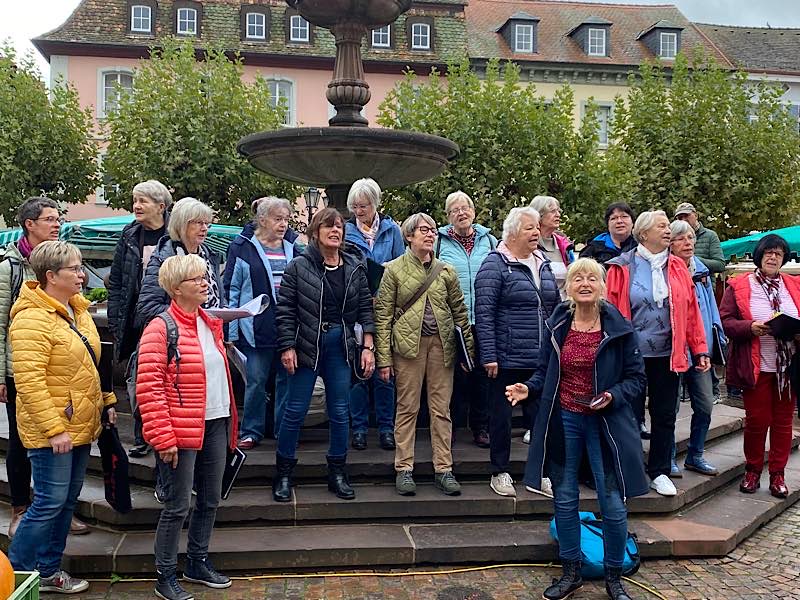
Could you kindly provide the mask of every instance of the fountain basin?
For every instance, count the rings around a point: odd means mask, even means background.
[[[310,22],[321,27],[329,28],[344,21],[361,23],[369,29],[381,27],[395,21],[399,15],[407,11],[411,6],[413,0],[287,0],[288,4]]]

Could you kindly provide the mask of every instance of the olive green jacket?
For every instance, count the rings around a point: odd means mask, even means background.
[[[453,366],[456,359],[456,342],[454,326],[458,326],[463,330],[469,354],[474,357],[474,348],[468,313],[456,270],[447,264],[428,289],[404,314],[400,315],[400,310],[426,280],[430,268],[442,261],[434,258],[427,269],[416,255],[407,249],[405,254],[387,263],[381,282],[375,305],[376,347],[376,363],[378,368],[393,366],[393,352],[407,359],[417,358],[419,350],[423,318],[426,302],[430,302],[437,324],[445,356],[445,367]]]
[[[717,234],[711,230],[698,223],[698,228],[695,232],[696,238],[696,242],[694,254],[699,258],[712,274],[724,272],[726,267],[726,261],[720,245],[720,240]]]

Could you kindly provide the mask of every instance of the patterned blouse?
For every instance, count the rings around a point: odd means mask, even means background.
[[[586,333],[571,329],[568,333],[561,352],[561,368],[560,401],[561,408],[568,411],[583,414],[594,414],[593,410],[589,408],[588,402],[594,396],[593,381],[593,370],[596,354],[602,338],[602,331]]]

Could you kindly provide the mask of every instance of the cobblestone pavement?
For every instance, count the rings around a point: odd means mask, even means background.
[[[556,568],[533,568],[509,567],[450,574],[447,568],[416,569],[427,574],[389,577],[367,575],[352,577],[315,577],[238,580],[227,590],[218,591],[186,584],[197,600],[451,600],[517,600],[541,597],[541,592],[560,571]],[[663,560],[646,562],[634,580],[657,591],[664,598],[694,600],[800,600],[800,502],[758,531],[726,557],[715,559]],[[110,587],[108,583],[93,582],[89,592],[74,597],[86,600],[141,600],[154,598],[151,582],[119,582]],[[592,582],[574,596],[576,600],[606,598],[602,583]],[[648,600],[660,597],[627,583],[628,590],[635,599]],[[392,571],[401,575],[407,571]]]

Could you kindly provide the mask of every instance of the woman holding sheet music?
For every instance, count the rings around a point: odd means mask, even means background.
[[[510,211],[503,224],[503,241],[484,261],[476,276],[475,287],[475,309],[480,363],[485,368],[490,381],[490,450],[491,476],[490,485],[493,491],[502,496],[515,496],[516,492],[510,474],[511,425],[512,409],[505,396],[506,385],[529,379],[538,363],[540,347],[544,333],[544,323],[560,300],[558,286],[547,259],[538,248],[539,236],[539,213],[531,207],[516,207]],[[530,429],[533,412],[526,408],[526,429]]]
[[[731,278],[720,307],[722,324],[730,341],[730,348],[726,373],[726,385],[742,388],[745,408],[744,451],[747,468],[739,489],[744,493],[755,493],[760,486],[761,472],[764,465],[765,441],[769,429],[770,443],[768,466],[770,477],[770,494],[782,499],[789,495],[784,476],[792,439],[792,421],[795,405],[796,391],[791,376],[792,359],[797,350],[796,338],[773,330],[767,322],[779,312],[797,319],[800,306],[800,280],[796,277],[781,274],[780,269],[790,258],[789,246],[783,238],[773,233],[763,237],[754,250],[753,257],[756,268],[752,274]]]

